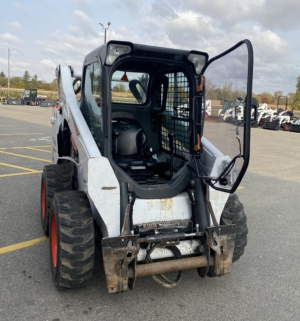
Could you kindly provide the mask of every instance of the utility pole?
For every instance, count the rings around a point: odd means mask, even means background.
[[[106,29],[102,23],[98,23],[103,27],[104,31],[104,43],[106,43],[106,32],[108,28],[109,30],[109,26],[111,25],[111,22],[108,22],[107,25]]]
[[[10,50],[8,47],[8,97],[9,99],[10,91]]]

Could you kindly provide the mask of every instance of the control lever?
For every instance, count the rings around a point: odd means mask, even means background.
[[[173,173],[173,151],[174,153],[173,146],[173,142],[175,135],[175,133],[171,132],[168,134],[169,142],[169,146],[171,154],[170,155],[170,179],[172,179]]]

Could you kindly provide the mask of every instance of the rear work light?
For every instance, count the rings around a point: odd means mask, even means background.
[[[194,64],[195,68],[196,74],[200,74],[200,73],[204,66],[206,61],[206,57],[203,55],[192,53],[190,53],[188,57],[188,60],[192,62]]]
[[[108,47],[108,51],[106,59],[106,64],[111,65],[115,62],[116,59],[122,55],[129,53],[131,51],[131,47],[126,45],[112,44],[111,43]]]

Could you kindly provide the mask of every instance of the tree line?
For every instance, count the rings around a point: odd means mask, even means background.
[[[57,89],[56,79],[49,83],[39,80],[37,75],[35,73],[32,77],[29,72],[25,71],[22,77],[10,77],[10,88],[17,88],[24,89],[32,88],[50,91],[56,91]],[[300,110],[300,74],[297,79],[296,88],[296,93],[289,93],[286,95],[283,94],[283,91],[276,91],[272,94],[268,92],[265,92],[258,94],[253,93],[252,96],[256,98],[259,103],[277,104],[278,98],[280,96],[287,96],[288,100],[288,105],[291,106],[294,104],[295,109]],[[224,101],[225,100],[232,100],[239,96],[243,97],[246,94],[243,92],[239,92],[233,89],[233,84],[229,82],[224,84],[223,88],[216,88],[213,84],[208,81],[206,84],[206,98]],[[2,89],[7,88],[8,84],[8,80],[6,76],[3,71],[0,74],[0,85]],[[126,90],[125,85],[120,83],[113,87],[113,92],[130,92],[130,88]]]
[[[27,71],[25,71],[22,77],[10,77],[10,87],[13,88],[27,89],[31,88],[44,90],[49,91],[56,91],[57,89],[56,79],[49,83],[45,82],[46,81],[39,80],[37,74],[32,75]],[[2,72],[4,71],[0,72],[0,85],[2,89],[8,87],[8,79],[4,72]]]

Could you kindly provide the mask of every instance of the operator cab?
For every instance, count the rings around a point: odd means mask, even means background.
[[[174,60],[174,55],[169,59],[164,57],[154,61],[150,58],[131,57],[124,59],[112,69],[110,81],[111,105],[112,160],[129,176],[139,184],[164,184],[176,177],[180,171],[189,161],[190,157],[191,119],[190,115],[192,98],[195,93],[196,86],[194,76],[191,70],[192,65],[182,61],[185,56],[187,62],[188,52],[180,52],[182,58],[178,61]],[[151,52],[145,45],[144,52],[150,56]],[[203,62],[207,56],[203,54]]]
[[[248,165],[250,134],[248,125],[240,131],[236,127],[247,123],[251,113],[251,103],[243,102],[236,124],[224,124],[215,114],[205,118],[206,101],[217,106],[226,99],[232,101],[239,97],[251,96],[251,87],[247,88],[247,82],[252,76],[252,69],[248,70],[248,59],[251,66],[252,53],[250,43],[245,40],[220,55],[208,61],[208,56],[205,52],[153,47],[118,41],[110,41],[86,55],[83,68],[82,89],[80,108],[93,137],[102,155],[109,160],[119,182],[126,182],[129,189],[135,191],[140,198],[161,198],[172,197],[189,187],[194,177],[205,178],[211,187],[229,192],[236,189]]]

